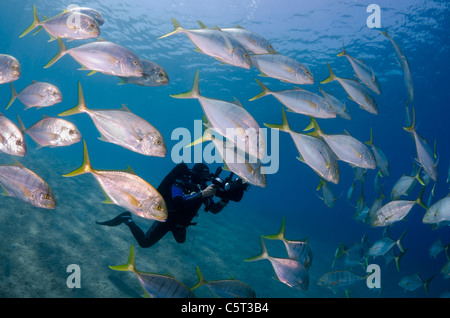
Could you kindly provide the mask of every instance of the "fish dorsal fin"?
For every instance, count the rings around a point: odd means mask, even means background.
[[[32,84],[38,83],[38,81],[34,80],[32,80]]]
[[[122,111],[130,112],[131,114],[131,111],[126,105],[122,104],[122,107],[119,109]]]
[[[234,27],[237,27],[235,28],[246,29],[238,24]]]
[[[24,168],[24,165],[21,163],[16,159],[14,159],[14,164],[13,165],[15,166]]]
[[[204,24],[204,23],[199,20],[197,20],[198,25],[199,23],[200,28],[205,29],[209,28]]]
[[[241,108],[245,108],[243,106],[236,97],[232,97],[234,98],[234,104],[241,107]]]
[[[135,171],[128,165],[127,164],[127,168],[124,170],[122,171],[136,175]]]
[[[222,31],[217,25],[214,25],[213,29],[217,30]]]

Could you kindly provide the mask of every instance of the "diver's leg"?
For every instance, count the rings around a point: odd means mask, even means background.
[[[161,239],[168,231],[168,226],[164,223],[155,221],[148,231],[144,235],[144,233],[135,222],[132,221],[125,223],[130,229],[134,237],[138,243],[142,248],[146,248],[153,245]]]
[[[172,233],[177,243],[184,243],[186,239],[186,228],[174,228],[176,229],[172,229]]]

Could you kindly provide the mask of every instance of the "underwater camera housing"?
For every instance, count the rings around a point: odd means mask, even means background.
[[[219,167],[214,174],[211,174],[211,180],[210,178],[211,183],[215,185],[217,190],[215,196],[225,200],[238,202],[242,199],[244,191],[248,189],[249,185],[247,183],[243,183],[241,178],[238,177],[233,180],[234,173],[232,171],[227,178],[224,179],[220,178],[220,174],[223,168]]]

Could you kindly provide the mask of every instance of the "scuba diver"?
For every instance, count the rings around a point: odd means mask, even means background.
[[[188,226],[197,224],[192,222],[202,204],[205,204],[205,212],[209,211],[215,214],[219,213],[227,204],[231,200],[237,202],[241,200],[244,192],[249,185],[242,182],[239,177],[232,181],[233,173],[223,181],[219,176],[221,170],[220,166],[217,170],[215,174],[211,174],[207,165],[200,163],[195,164],[191,171],[185,163],[180,163],[165,177],[157,189],[164,199],[168,210],[168,216],[165,222],[154,222],[146,233],[132,220],[131,213],[127,211],[110,220],[96,223],[100,225],[113,226],[117,226],[123,223],[128,226],[139,245],[143,248],[150,247],[160,240],[167,232],[171,231],[176,242],[181,243],[185,242],[186,238],[186,230]],[[219,197],[220,201],[214,203],[213,196]],[[212,182],[208,186],[207,182]]]

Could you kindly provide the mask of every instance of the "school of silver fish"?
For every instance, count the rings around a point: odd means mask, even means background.
[[[450,226],[450,195],[434,201],[434,188],[438,179],[436,145],[433,152],[427,141],[416,132],[413,83],[407,60],[400,47],[384,29],[382,33],[392,43],[404,75],[404,81],[409,103],[412,107],[413,119],[404,129],[412,135],[417,156],[413,174],[401,176],[391,190],[389,202],[385,202],[382,179],[391,176],[388,160],[382,149],[375,145],[371,128],[370,140],[364,143],[346,132],[341,134],[326,134],[319,126],[317,119],[330,120],[338,116],[351,121],[351,116],[348,105],[324,90],[326,84],[335,80],[344,89],[349,99],[374,116],[381,112],[373,94],[381,95],[381,88],[374,70],[361,59],[349,54],[344,46],[338,56],[346,58],[354,72],[355,78],[338,77],[326,61],[330,76],[321,81],[317,93],[298,87],[278,91],[272,90],[260,80],[256,81],[262,92],[248,101],[254,101],[270,94],[281,104],[282,124],[264,123],[267,128],[281,130],[290,135],[299,154],[298,159],[316,173],[320,182],[317,190],[322,190],[322,199],[328,207],[333,207],[337,198],[332,187],[340,182],[339,161],[348,164],[355,170],[355,178],[347,194],[347,200],[351,202],[356,186],[361,185],[361,194],[356,204],[355,219],[373,227],[385,228],[382,238],[371,244],[366,237],[349,247],[341,243],[337,248],[332,267],[343,259],[344,269],[327,272],[318,281],[318,285],[333,291],[344,290],[348,296],[350,287],[366,279],[365,274],[358,274],[357,270],[365,269],[368,259],[384,257],[387,265],[393,260],[400,271],[400,260],[406,250],[401,243],[406,231],[396,240],[392,239],[389,230],[393,224],[406,218],[417,204],[425,210],[422,223],[431,225],[433,229]],[[35,30],[35,34],[44,29],[50,37],[50,41],[57,40],[59,51],[43,68],[50,67],[66,55],[70,56],[92,75],[97,72],[118,77],[121,85],[126,84],[154,87],[169,85],[169,77],[164,68],[154,62],[142,58],[126,47],[99,38],[104,20],[100,11],[86,7],[63,11],[55,17],[40,19],[33,5],[33,23],[18,37],[23,37]],[[226,168],[242,178],[245,182],[265,188],[267,181],[261,161],[267,154],[267,146],[264,134],[258,123],[239,101],[228,101],[200,95],[199,73],[197,69],[191,90],[185,93],[177,93],[169,96],[179,99],[198,99],[204,114],[204,135],[191,145],[209,140],[221,156]],[[239,25],[232,27],[207,27],[203,22],[197,21],[200,28],[184,29],[176,19],[172,17],[173,31],[159,37],[160,40],[184,33],[200,53],[232,66],[244,69],[256,68],[263,79],[272,78],[288,84],[311,85],[317,81],[308,67],[296,60],[277,52],[266,38]],[[58,115],[63,116],[85,113],[90,116],[100,134],[100,140],[117,145],[146,156],[165,157],[168,152],[162,134],[146,120],[134,114],[128,107],[95,110],[87,108],[80,82],[78,85],[78,105]],[[167,219],[167,208],[163,198],[151,184],[135,174],[131,168],[124,170],[98,170],[91,167],[85,141],[82,166],[63,176],[70,177],[88,173],[93,174],[106,196],[106,203],[115,204],[145,219],[163,222]],[[260,236],[262,253],[244,260],[250,262],[266,259],[270,262],[278,281],[301,291],[307,290],[310,282],[309,271],[313,256],[308,239],[294,241],[285,238],[285,217],[277,234]],[[39,147],[56,147],[69,146],[83,140],[81,133],[73,123],[64,119],[45,116],[27,128],[18,115],[18,126],[10,119],[0,113],[0,151],[14,157],[24,157],[27,151],[24,135],[29,135]],[[133,272],[138,278],[146,297],[195,297],[194,290],[206,285],[216,297],[256,297],[255,291],[248,285],[236,279],[206,281],[197,266],[198,283],[190,289],[172,276],[138,271],[134,266],[134,249],[132,245],[129,260],[125,265],[109,266],[115,270]],[[15,160],[14,164],[0,165],[0,183],[5,195],[14,197],[34,206],[46,209],[55,209],[56,201],[50,186],[35,173]],[[0,54],[0,84],[10,83],[11,95],[6,110],[18,99],[25,105],[25,109],[48,107],[62,102],[62,94],[58,87],[50,83],[34,81],[17,92],[15,88],[21,76],[20,62],[11,55]],[[404,276],[398,285],[408,291],[414,291],[423,286],[427,292],[434,275],[425,280],[418,274]],[[364,196],[365,172],[376,169],[375,186],[377,198],[369,205]],[[291,129],[284,109],[310,118],[310,124],[302,132]],[[283,242],[288,257],[271,257],[263,239]],[[446,246],[440,238],[430,248],[430,256],[435,258],[444,250],[449,257],[449,242]],[[97,39],[71,48],[66,47],[64,40],[84,40]],[[430,182],[435,184],[426,205],[423,200],[424,190]],[[415,189],[418,182],[422,187],[417,199],[406,199]],[[442,274],[448,279],[450,264],[442,267]],[[77,23],[68,23],[76,18]]]

